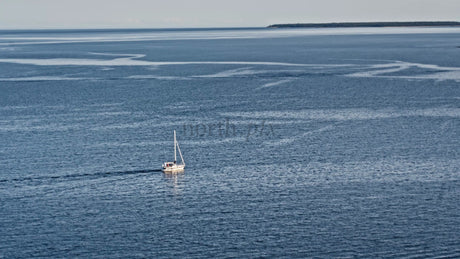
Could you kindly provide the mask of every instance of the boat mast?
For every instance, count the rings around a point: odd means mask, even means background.
[[[175,164],[177,160],[176,155],[176,144],[177,146],[176,141],[176,132],[174,129],[174,162]]]

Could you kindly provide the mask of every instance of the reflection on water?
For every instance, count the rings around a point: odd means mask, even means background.
[[[172,191],[174,195],[182,195],[185,185],[185,173],[183,172],[179,172],[181,173],[163,173],[163,176],[167,183],[168,183],[168,187],[172,187]]]

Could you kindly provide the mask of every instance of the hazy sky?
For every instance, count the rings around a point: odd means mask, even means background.
[[[460,0],[319,0],[268,0],[264,1],[246,0],[233,0],[229,1],[213,0],[103,0],[0,0],[0,29],[46,28],[123,28],[200,27],[254,27],[265,26],[274,23],[359,21],[402,21],[425,20],[460,20]]]

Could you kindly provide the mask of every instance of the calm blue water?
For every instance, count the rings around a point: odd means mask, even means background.
[[[0,258],[37,257],[154,257],[158,258],[255,257],[460,257],[460,47],[460,29],[402,29],[278,30],[258,29],[216,30],[0,31]],[[172,160],[172,130],[176,131],[187,166],[185,174],[165,175],[159,171],[162,162]]]

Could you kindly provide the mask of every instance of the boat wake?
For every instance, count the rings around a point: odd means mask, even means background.
[[[86,179],[91,178],[91,179],[116,176],[136,174],[140,174],[157,172],[161,172],[161,169],[142,169],[138,170],[116,171],[110,172],[106,172],[86,173],[80,174],[58,175],[37,176],[35,177],[26,177],[7,179],[0,179],[0,183],[9,183],[28,182],[39,183],[51,181],[56,180],[75,180]]]
[[[51,58],[47,59],[29,58],[0,58],[0,63],[4,63],[43,66],[98,66],[111,69],[122,66],[133,66],[144,67],[148,69],[157,68],[165,66],[196,65],[212,66],[219,65],[243,66],[209,74],[179,76],[173,75],[154,75],[150,74],[138,75],[130,75],[117,79],[146,79],[169,80],[186,80],[208,78],[250,77],[255,75],[263,77],[272,74],[285,78],[285,80],[268,83],[264,86],[268,87],[284,83],[293,78],[322,74],[343,76],[357,78],[382,78],[416,80],[435,80],[440,81],[449,80],[460,81],[460,67],[450,67],[431,64],[416,63],[394,60],[380,60],[375,64],[349,63],[331,64],[297,63],[266,61],[171,61],[159,61],[145,60],[146,54],[136,54],[90,53],[99,58]],[[53,76],[47,75],[37,75],[29,77],[0,78],[0,81],[52,81],[75,80],[99,80],[105,78],[91,78],[69,77],[58,75]],[[276,67],[279,69],[261,69],[260,66],[267,67]],[[246,66],[259,66],[258,70]]]

